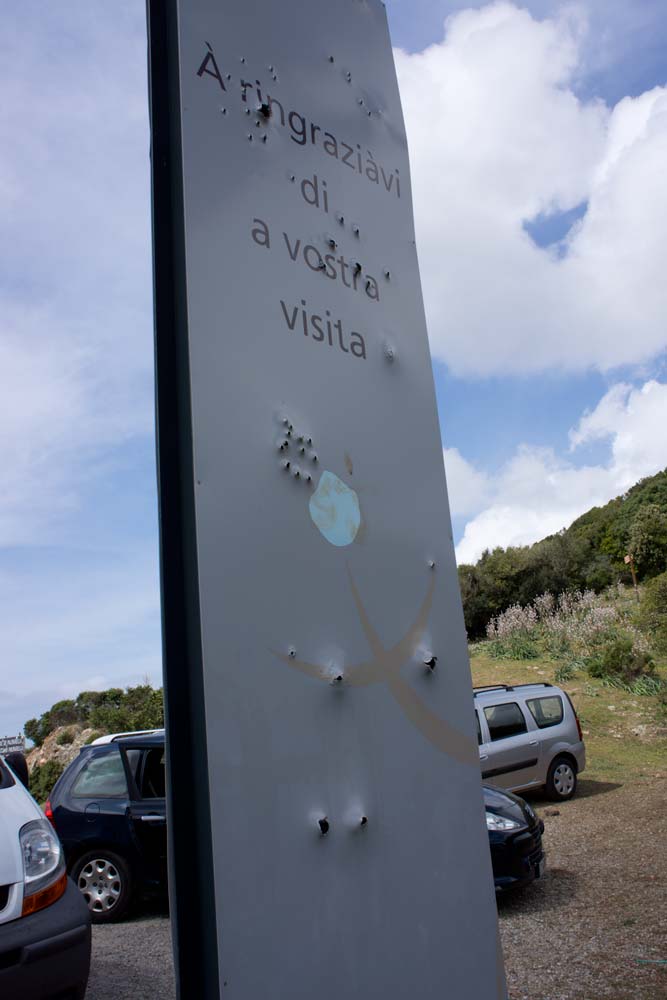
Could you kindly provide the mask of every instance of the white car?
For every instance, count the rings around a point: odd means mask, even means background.
[[[10,1000],[83,1000],[88,980],[91,943],[90,915],[82,896],[67,875],[62,847],[55,831],[27,790],[27,767],[21,754],[10,754],[0,760],[0,997]]]

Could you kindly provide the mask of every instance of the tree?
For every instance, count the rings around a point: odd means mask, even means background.
[[[639,509],[630,529],[628,543],[628,549],[634,560],[640,578],[653,576],[665,570],[667,563],[667,514],[654,502]]]

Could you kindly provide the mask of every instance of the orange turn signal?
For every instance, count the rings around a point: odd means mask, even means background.
[[[65,893],[67,886],[67,874],[65,871],[57,881],[46,888],[24,898],[22,909],[22,916],[28,915],[47,907],[56,901]]]

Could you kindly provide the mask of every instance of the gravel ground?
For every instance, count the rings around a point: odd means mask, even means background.
[[[576,799],[558,806],[534,799],[533,804],[546,823],[547,874],[541,882],[499,901],[500,922],[511,1000],[667,1000],[667,966],[653,963],[667,958],[667,781],[655,779],[622,786],[583,779]],[[169,921],[165,912],[152,908],[121,924],[94,928],[92,966],[87,1000],[171,1000],[175,998]]]

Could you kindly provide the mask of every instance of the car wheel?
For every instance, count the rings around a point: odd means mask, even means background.
[[[87,853],[78,859],[71,869],[71,876],[87,903],[93,923],[105,923],[121,919],[129,907],[132,893],[132,880],[128,865],[121,857],[107,850],[101,849]]]
[[[556,801],[563,801],[572,798],[576,790],[577,784],[577,776],[575,767],[570,759],[566,757],[557,757],[552,762],[549,768],[546,784],[546,791],[549,798]]]

